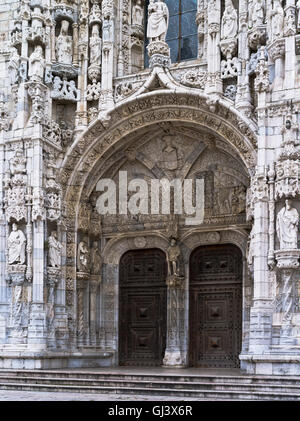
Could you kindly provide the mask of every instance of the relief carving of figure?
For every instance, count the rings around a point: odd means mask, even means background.
[[[281,5],[281,4],[280,0],[274,0],[274,4],[270,14],[271,19],[271,23],[272,39],[277,38],[279,38],[283,36],[284,21],[284,11]]]
[[[151,0],[148,7],[148,19],[147,32],[147,36],[150,42],[153,41],[165,41],[166,36],[168,28],[169,18],[169,11],[167,6],[164,2],[160,0],[155,1]]]
[[[91,273],[96,275],[101,274],[102,263],[102,259],[100,251],[98,246],[98,242],[94,240],[93,245],[91,252]]]
[[[264,22],[264,4],[263,0],[255,0],[253,4],[252,5],[252,10],[251,19],[253,27],[256,27],[263,24]]]
[[[61,63],[68,64],[72,64],[72,37],[68,34],[69,26],[69,22],[65,20],[64,19],[61,23],[61,30],[56,42],[56,57],[58,62]]]
[[[132,10],[132,24],[135,25],[139,26],[143,26],[144,13],[144,9],[143,9],[141,0],[136,0],[136,2]]]
[[[9,59],[8,68],[8,72],[11,86],[17,83],[18,83],[19,77],[19,76],[20,57],[17,50],[14,46],[11,50],[10,61]]]
[[[23,265],[25,262],[25,250],[26,238],[23,232],[19,229],[17,224],[13,222],[12,226],[12,230],[8,238],[8,264],[10,265],[15,264],[19,264]]]
[[[56,231],[52,231],[50,236],[49,237],[48,241],[49,245],[49,266],[54,267],[60,267],[61,263],[61,251],[62,247],[61,243],[57,240],[57,235]]]
[[[280,211],[277,216],[277,234],[280,244],[280,249],[297,249],[297,239],[298,229],[299,215],[297,209],[292,207],[292,202],[289,198],[285,202],[285,206]]]
[[[238,21],[237,12],[235,8],[234,8],[231,0],[226,0],[225,3],[225,9],[222,17],[221,26],[221,39],[224,39],[235,38],[237,34],[238,26]]]
[[[28,75],[31,81],[43,82],[44,77],[44,73],[46,65],[46,62],[43,55],[43,48],[39,45],[37,45],[32,53],[29,58],[29,66]]]
[[[168,170],[176,170],[178,167],[178,160],[177,149],[172,143],[172,136],[164,136],[163,139],[165,141],[165,145],[162,150],[164,163],[163,164],[164,168]]]
[[[90,261],[90,254],[88,246],[88,238],[84,237],[82,241],[80,242],[78,246],[77,261],[77,265],[78,271],[83,272],[87,272],[89,271]]]
[[[171,238],[170,243],[170,245],[167,251],[168,274],[168,276],[179,276],[179,264],[180,248],[175,238]]]
[[[99,65],[101,64],[102,46],[102,41],[99,34],[99,28],[98,24],[95,24],[92,29],[92,34],[90,38],[90,64],[95,65]]]

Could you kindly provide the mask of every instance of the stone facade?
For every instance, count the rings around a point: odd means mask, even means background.
[[[162,1],[126,0],[3,0],[0,9],[0,354],[0,368],[41,368],[113,366],[119,364],[119,265],[121,257],[129,250],[157,248],[165,252],[168,263],[168,331],[164,366],[189,366],[189,257],[196,247],[214,244],[235,244],[243,255],[243,290],[241,369],[256,374],[300,374],[299,239],[298,229],[300,206],[299,170],[300,166],[299,130],[300,114],[300,9],[294,0],[224,0],[195,0],[198,50],[197,57],[178,63],[172,62],[172,46],[168,41],[169,9]],[[127,171],[128,182],[138,177],[150,185],[152,179],[204,179],[204,221],[197,226],[185,225],[184,215],[173,219],[168,215],[100,215],[96,205],[99,194],[97,184],[100,179],[112,179],[119,188],[119,171]]]

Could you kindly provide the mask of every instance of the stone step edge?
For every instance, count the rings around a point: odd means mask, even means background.
[[[93,393],[106,393],[103,391],[118,393],[122,393],[137,394],[137,392],[141,394],[149,394],[150,391],[153,394],[160,394],[164,393],[174,395],[192,394],[203,395],[236,395],[250,396],[250,399],[254,399],[255,396],[269,398],[273,396],[285,398],[298,398],[300,401],[300,394],[282,393],[284,392],[273,394],[269,392],[261,392],[257,393],[234,390],[226,391],[220,390],[216,391],[208,390],[200,390],[202,391],[194,390],[172,389],[137,388],[135,389],[124,387],[113,387],[105,386],[107,387],[71,386],[61,385],[61,386],[37,384],[23,384],[1,383],[0,381],[0,388],[14,390],[26,389],[33,388],[31,389],[58,390],[73,391],[90,393],[86,391],[89,390]]]
[[[30,382],[37,381],[44,382],[43,384],[47,384],[45,382],[71,382],[80,383],[100,383],[104,382],[111,383],[128,383],[148,385],[157,385],[159,384],[167,386],[168,385],[174,385],[174,382],[166,380],[161,381],[157,380],[149,381],[151,380],[129,379],[88,379],[64,377],[65,378],[53,377],[24,377],[20,376],[16,377],[8,377],[0,376],[0,382],[7,384],[13,383],[12,381],[18,382],[29,380]],[[220,381],[212,382],[208,382],[202,381],[197,382],[177,381],[175,384],[178,386],[193,386],[195,387],[204,385],[218,387],[237,387],[248,388],[246,387],[254,388],[258,388],[258,389],[267,387],[277,389],[286,388],[298,390],[300,394],[300,385],[293,385],[295,384],[287,385],[276,384],[250,383],[240,383],[218,382]],[[30,383],[23,383],[26,384],[32,384]]]

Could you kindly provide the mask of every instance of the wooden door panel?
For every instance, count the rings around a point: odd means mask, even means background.
[[[190,362],[191,366],[208,367],[239,367],[239,361],[238,356],[241,349],[241,340],[242,320],[241,316],[242,294],[240,252],[233,246],[214,246],[197,249],[192,255],[190,260],[196,265],[190,271],[191,275],[190,286]]]
[[[166,263],[164,254],[159,250],[145,250],[141,251],[133,251],[128,253],[121,259],[120,267],[120,365],[150,366],[161,365],[165,349],[166,335],[166,286],[165,282],[166,276]]]

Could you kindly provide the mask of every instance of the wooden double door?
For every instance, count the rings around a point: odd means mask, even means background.
[[[150,249],[146,250],[138,250],[130,251],[123,255],[120,264],[119,327],[119,365],[136,366],[158,366],[162,365],[166,344],[167,296],[166,278],[167,274],[166,259],[165,255],[160,249]]]
[[[239,354],[241,350],[242,326],[242,255],[239,249],[233,245],[200,246],[193,252],[190,258],[190,307],[189,311],[190,323],[190,347],[189,359],[191,367],[228,368],[239,367]]]

